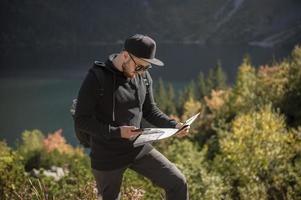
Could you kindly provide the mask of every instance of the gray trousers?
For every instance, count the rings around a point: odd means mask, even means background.
[[[146,177],[152,181],[156,185],[164,189],[166,193],[166,199],[171,200],[188,200],[188,189],[185,177],[179,170],[179,169],[157,150],[153,149],[148,153],[141,158],[137,159],[130,165],[123,168],[109,171],[101,171],[93,169],[92,170],[94,176],[96,181],[98,192],[98,199],[103,200],[118,200],[121,198],[120,189],[122,182],[123,175],[126,169],[129,168]]]

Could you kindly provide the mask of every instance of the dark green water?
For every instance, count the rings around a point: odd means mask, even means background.
[[[63,128],[63,133],[69,142],[75,144],[75,138],[73,132],[72,119],[69,113],[70,103],[77,93],[78,88],[80,85],[80,80],[45,79],[35,79],[9,78],[9,79],[0,79],[1,100],[0,109],[0,119],[1,123],[0,130],[0,138],[6,140],[9,144],[13,144],[20,135],[25,130],[39,129],[45,133],[52,132],[60,128]]]

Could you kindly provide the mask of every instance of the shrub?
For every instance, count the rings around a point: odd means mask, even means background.
[[[222,176],[215,172],[210,169],[209,164],[206,160],[206,154],[207,149],[205,148],[201,152],[196,144],[187,139],[172,139],[168,145],[164,145],[164,147],[161,147],[163,154],[169,159],[176,164],[176,165],[186,177],[188,184],[190,196],[190,199],[194,200],[205,199],[227,199],[228,186],[225,184],[223,182]]]
[[[22,133],[22,143],[20,144],[16,154],[24,157],[24,160],[19,159],[20,164],[20,168],[25,169],[29,172],[27,177],[24,176],[21,182],[25,186],[16,188],[9,193],[11,194],[15,194],[20,196],[25,199],[39,198],[43,199],[45,195],[49,199],[96,199],[95,183],[91,171],[90,162],[88,156],[84,154],[83,148],[75,148],[68,144],[66,142],[62,134],[62,129],[50,134],[45,138],[42,132],[35,130],[32,131],[26,131]],[[62,167],[66,173],[61,179],[56,180],[52,177],[46,176],[43,172],[48,169],[55,167]],[[32,176],[34,167],[39,173],[38,178],[34,178],[38,175]],[[23,176],[14,174],[15,178]]]
[[[296,194],[301,188],[295,188],[298,183],[298,177],[291,172],[292,164],[292,159],[297,155],[295,146],[301,144],[294,139],[294,135],[286,129],[285,118],[277,112],[273,110],[270,105],[262,108],[257,112],[251,112],[237,116],[231,124],[231,131],[227,134],[222,133],[223,137],[220,141],[220,155],[215,158],[214,162],[217,169],[233,187],[232,196],[239,194],[241,199],[250,199],[251,196],[254,199],[277,199],[288,198],[288,191],[292,191]],[[294,182],[293,186],[290,184]]]
[[[300,46],[296,46],[292,53],[292,59],[286,62],[289,64],[288,77],[287,75],[288,80],[286,85],[285,86],[286,89],[282,99],[280,103],[279,102],[279,106],[281,110],[286,116],[288,125],[295,127],[301,126],[301,48]]]
[[[20,188],[24,187],[24,183],[26,179],[25,177],[25,173],[23,165],[21,161],[22,161],[22,157],[17,154],[17,153],[7,146],[7,145],[4,141],[0,141],[0,197],[4,199],[14,199],[16,196],[14,192]]]

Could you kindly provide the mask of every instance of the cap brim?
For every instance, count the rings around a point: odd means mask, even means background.
[[[149,63],[153,64],[157,66],[164,66],[164,63],[158,59],[154,58],[153,59],[139,58]]]

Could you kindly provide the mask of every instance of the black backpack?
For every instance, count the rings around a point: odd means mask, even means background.
[[[84,146],[85,148],[89,148],[90,146],[90,135],[84,131],[78,130],[75,124],[75,113],[77,101],[77,99],[73,99],[70,111],[74,122],[74,126],[75,134],[80,144]],[[103,83],[104,77],[103,69],[94,67],[93,67],[89,70],[92,70],[96,76],[100,86],[99,91],[98,90],[99,95],[103,95],[104,91]]]
[[[74,124],[74,128],[76,136],[80,144],[84,146],[85,148],[89,148],[90,146],[90,135],[87,133],[83,131],[81,131],[76,128],[75,121],[75,113],[77,101],[77,99],[73,99],[72,104],[70,111],[73,118]],[[93,71],[96,76],[100,86],[99,89],[98,93],[101,97],[104,93],[104,89],[103,85],[104,81],[104,74],[103,69],[102,69],[99,67],[92,67],[91,70]],[[143,79],[146,86],[148,92],[150,84],[148,79],[146,75],[144,73]],[[98,63],[98,65],[99,65],[104,63]]]

